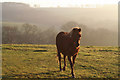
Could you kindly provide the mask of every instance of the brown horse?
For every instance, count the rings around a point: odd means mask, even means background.
[[[77,27],[74,27],[71,32],[67,33],[69,32],[62,32],[58,33],[57,37],[56,38],[56,42],[57,50],[58,54],[57,55],[59,59],[59,63],[60,71],[62,70],[61,67],[61,52],[64,56],[64,64],[63,71],[65,71],[66,63],[66,56],[68,56],[68,59],[70,63],[71,68],[71,72],[73,79],[75,77],[74,74],[73,70],[74,70],[75,59],[79,51],[79,47],[81,36],[81,28]],[[71,59],[72,56],[72,61]]]

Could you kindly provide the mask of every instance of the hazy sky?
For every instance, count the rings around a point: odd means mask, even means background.
[[[80,6],[82,3],[82,5],[87,4],[102,4],[100,5],[107,4],[117,4],[118,2],[119,1],[120,1],[120,0],[3,0],[1,1],[0,2],[20,2],[30,4],[31,6],[36,5],[43,7],[51,7],[49,6],[55,7],[59,6],[63,7],[67,7],[72,6],[70,7],[75,6]]]

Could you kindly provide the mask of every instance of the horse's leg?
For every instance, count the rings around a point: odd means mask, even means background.
[[[63,71],[65,71],[66,63],[66,55],[64,55],[64,64]]]
[[[73,61],[72,63],[71,58],[72,57],[68,56],[68,59],[70,63],[71,69],[72,78],[74,78],[73,67]]]
[[[74,55],[73,58],[73,69],[74,71],[74,67],[76,56],[78,55]]]
[[[59,51],[58,52],[59,64],[60,72],[62,70],[61,67],[61,55]]]
[[[74,55],[73,58],[73,66],[74,68],[75,60],[77,55]]]

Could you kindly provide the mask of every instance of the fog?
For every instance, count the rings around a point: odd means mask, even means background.
[[[78,26],[82,28],[83,37],[81,41],[81,45],[86,45],[109,46],[117,46],[118,44],[118,33],[117,35],[118,29],[118,11],[117,5],[105,5],[101,7],[99,5],[95,8],[35,8],[29,7],[29,5],[21,3],[11,3],[7,2],[9,3],[2,3],[2,12],[3,22],[15,23],[27,23],[33,25],[33,24],[37,26],[38,30],[39,30],[43,33],[46,31],[48,31],[47,35],[43,34],[41,34],[47,36],[46,39],[51,40],[51,39],[55,39],[56,34],[61,31],[70,31],[71,28],[75,26]],[[46,42],[39,42],[40,45],[42,43],[47,44],[55,44],[55,40],[53,40],[53,42],[48,41]],[[49,31],[52,31],[51,28],[55,30],[53,30],[54,33],[50,35],[49,36]],[[7,26],[11,27],[10,26],[8,23]],[[67,28],[64,27],[67,25]],[[37,42],[34,43],[37,44]],[[53,37],[55,38],[50,38]],[[23,26],[22,24],[21,26]],[[4,43],[6,43],[5,41]],[[22,43],[21,41],[20,43]],[[4,28],[4,25],[3,26]],[[20,26],[19,27],[20,29]]]

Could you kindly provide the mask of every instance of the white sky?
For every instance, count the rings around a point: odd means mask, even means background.
[[[35,5],[35,4],[39,6],[39,5],[43,7],[48,7],[53,6],[51,7],[62,6],[64,7],[69,6],[78,6],[82,4],[82,5],[87,4],[102,4],[100,5],[107,4],[117,4],[119,0],[1,0],[0,2],[20,2],[30,4],[31,6]]]

